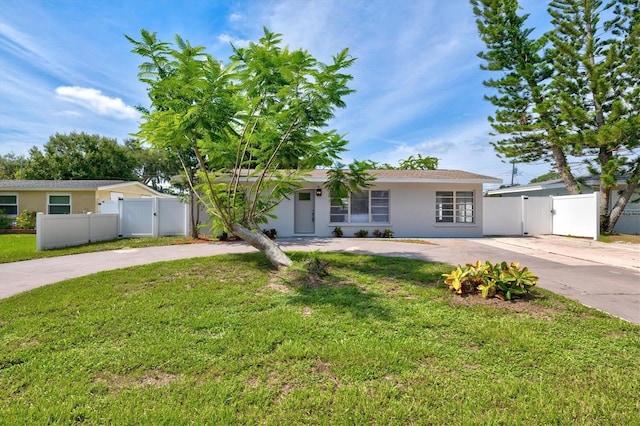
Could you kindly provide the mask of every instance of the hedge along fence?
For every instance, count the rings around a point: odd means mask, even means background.
[[[56,248],[86,244],[91,242],[118,239],[118,214],[81,214],[59,215],[46,215],[42,213],[37,213],[36,220],[36,249],[40,251]]]

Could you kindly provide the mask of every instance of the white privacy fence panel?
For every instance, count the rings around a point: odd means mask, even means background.
[[[583,237],[589,237],[597,239],[599,235],[599,193],[591,193],[593,194],[558,196],[551,197],[553,200],[553,234],[558,235],[567,235]]]
[[[487,197],[483,199],[483,231],[484,235],[522,235],[523,230],[522,217],[522,202],[520,197],[507,197],[503,198],[491,197]]]
[[[36,245],[37,250],[42,250],[86,244],[92,242],[116,239],[118,236],[118,214],[82,214],[60,215],[46,215],[42,213],[37,213],[36,220]]]
[[[598,193],[593,194],[564,196],[536,197],[505,197],[499,198],[487,197],[483,199],[483,234],[508,236],[515,235],[539,235],[550,234],[597,238],[599,234],[599,200]]]

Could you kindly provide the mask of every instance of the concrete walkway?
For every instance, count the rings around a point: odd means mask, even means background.
[[[527,266],[540,278],[539,286],[640,325],[640,246],[632,244],[607,244],[590,240],[552,236],[541,237],[457,239],[424,239],[425,244],[407,243],[393,240],[319,238],[291,239],[279,239],[278,243],[287,251],[340,251],[416,258],[455,265],[471,263],[477,260],[504,261],[518,261]],[[252,247],[242,243],[220,243],[216,243],[125,249],[33,260],[0,265],[0,298],[5,298],[41,286],[106,270],[110,270],[162,261],[255,251]]]

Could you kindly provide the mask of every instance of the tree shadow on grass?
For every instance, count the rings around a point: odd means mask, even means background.
[[[451,265],[429,262],[420,259],[401,257],[394,257],[345,253],[321,253],[321,257],[329,263],[330,268],[340,269],[371,277],[377,280],[401,280],[407,284],[425,287],[435,287],[443,284],[442,274],[451,270]],[[296,259],[309,254],[294,253],[292,259]]]
[[[308,271],[301,269],[295,274],[289,275],[286,280],[288,286],[295,289],[296,295],[290,298],[290,303],[311,306],[330,305],[349,312],[356,318],[372,317],[384,321],[393,321],[391,310],[384,305],[384,297],[379,293],[380,287],[375,291],[370,291],[359,281],[358,276],[366,277],[365,281],[383,285],[411,285],[436,287],[442,281],[441,274],[451,266],[430,263],[423,260],[343,253],[308,253],[294,252],[289,254],[292,259],[300,264],[313,257],[318,257],[327,263],[329,275],[322,277],[309,276]]]
[[[320,288],[304,286],[297,289],[296,294],[289,297],[289,303],[293,305],[299,305],[319,308],[320,307],[331,307],[335,309],[340,313],[349,313],[355,318],[361,319],[366,318],[372,318],[383,321],[393,321],[393,317],[389,308],[385,307],[381,302],[380,297],[374,294],[362,291],[355,285],[346,285],[338,287],[320,287]]]

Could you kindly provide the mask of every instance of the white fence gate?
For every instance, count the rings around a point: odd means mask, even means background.
[[[599,198],[597,193],[592,194],[542,197],[507,197],[499,198],[487,197],[483,199],[483,235],[541,235],[546,234],[567,235],[597,239],[599,234]]]
[[[188,235],[189,227],[188,211],[189,206],[174,198],[134,198],[130,199],[121,199],[102,202],[100,208],[100,213],[117,213],[120,217],[118,234],[122,237],[151,237],[181,235]]]

